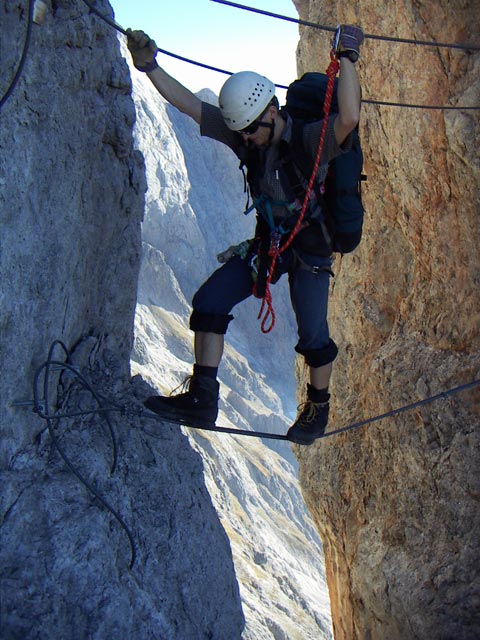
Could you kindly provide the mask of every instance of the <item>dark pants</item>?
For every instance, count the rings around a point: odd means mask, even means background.
[[[337,353],[335,343],[330,339],[327,319],[329,284],[331,261],[330,257],[322,257],[301,253],[300,257],[304,264],[320,268],[315,273],[303,267],[297,267],[289,271],[289,284],[292,306],[296,317],[299,340],[295,351],[304,355],[307,363],[314,367],[322,366],[334,360]],[[235,256],[213,273],[194,295],[193,302],[193,311],[190,323],[191,329],[195,331],[211,331],[215,333],[226,333],[228,324],[233,317],[230,313],[235,305],[252,295],[253,280],[250,264],[239,256]]]

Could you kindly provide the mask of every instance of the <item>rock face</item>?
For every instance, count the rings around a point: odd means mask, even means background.
[[[364,241],[353,255],[336,258],[330,317],[332,334],[341,349],[332,381],[333,403],[331,429],[393,409],[480,377],[479,335],[480,285],[479,168],[478,143],[480,130],[478,112],[409,109],[364,105],[360,131],[368,181],[363,193],[366,213]],[[336,639],[476,638],[480,635],[478,553],[479,510],[478,457],[480,393],[477,389],[297,451],[303,493],[323,538]],[[433,105],[480,105],[480,54],[476,52],[366,40],[358,67],[365,99]],[[479,43],[475,25],[479,2],[430,2],[390,4],[386,13],[384,4],[369,2],[325,4],[317,0],[294,0],[301,18],[322,24],[359,23],[367,33],[442,42]],[[298,53],[299,71],[322,70],[328,65],[329,34],[306,27],[302,29]]]
[[[89,12],[82,1],[48,2],[45,24],[33,26],[24,70],[0,114],[1,325],[0,348],[1,362],[0,635],[6,640],[48,638],[152,638],[166,640],[204,640],[330,639],[332,635],[321,543],[301,497],[292,465],[258,441],[243,442],[214,434],[191,432],[187,438],[177,426],[166,425],[139,413],[152,388],[129,370],[132,345],[137,369],[151,370],[165,387],[175,380],[162,375],[169,364],[175,377],[183,373],[192,338],[186,326],[188,302],[203,268],[213,266],[215,253],[247,235],[245,218],[232,235],[223,233],[230,217],[230,194],[218,188],[213,195],[207,163],[217,165],[219,183],[230,183],[232,171],[238,179],[238,200],[244,203],[240,173],[232,157],[228,162],[214,142],[200,153],[199,137],[181,117],[173,125],[157,95],[153,105],[136,88],[137,114],[145,134],[142,149],[161,155],[162,163],[136,151],[132,131],[136,116],[130,75],[114,31]],[[275,379],[276,392],[269,387],[262,372],[269,346],[246,354],[240,313],[222,372],[222,421],[228,407],[233,426],[285,433],[285,377]],[[14,74],[27,25],[24,2],[1,2],[2,48],[1,96]],[[39,410],[71,415],[48,424],[32,411],[33,381],[56,338],[68,347],[72,369],[51,366],[45,407],[43,375],[38,377]],[[140,222],[146,210],[144,268],[137,296],[141,246]],[[66,355],[60,343],[54,346],[52,358],[63,363]],[[108,2],[96,2],[95,7],[110,15]],[[96,497],[79,482],[79,475],[97,493]],[[137,327],[134,341],[134,313],[137,301]],[[99,404],[111,411],[97,415]],[[168,214],[170,225],[157,220]]]
[[[33,378],[54,339],[61,338],[72,352],[72,363],[94,383],[97,392],[114,396],[128,411],[141,405],[136,399],[152,391],[140,382],[130,383],[130,356],[141,247],[140,224],[144,209],[145,171],[141,155],[133,150],[132,129],[135,117],[128,66],[120,54],[116,33],[88,12],[83,2],[64,0],[49,3],[45,24],[32,28],[29,51],[21,78],[0,112],[1,328],[1,478],[0,621],[2,638],[240,638],[244,620],[228,539],[207,492],[200,458],[178,429],[165,429],[160,440],[145,435],[149,422],[115,413],[110,418],[117,442],[118,459],[115,472],[110,475],[111,447],[103,420],[90,416],[51,424],[63,450],[73,465],[117,511],[130,530],[136,550],[136,561],[130,572],[131,551],[128,538],[116,519],[68,472],[39,417],[28,407],[17,407],[11,402],[32,400]],[[26,28],[25,2],[0,2],[2,33],[2,96],[17,65]],[[54,370],[50,408],[67,412],[99,408],[82,384]],[[109,14],[108,2],[96,2],[96,7]],[[66,354],[57,346],[53,358],[63,360]]]
[[[3,286],[2,297],[2,363],[8,373],[2,380],[2,407],[10,399],[29,397],[31,373],[45,355],[51,341],[61,336],[70,347],[89,334],[108,336],[109,347],[128,368],[128,355],[131,348],[136,281],[140,250],[140,223],[145,185],[142,156],[133,152],[131,131],[135,115],[131,98],[128,70],[116,51],[116,44],[106,29],[89,18],[77,2],[60,2],[51,7],[44,26],[33,25],[24,71],[17,86],[1,110],[0,214],[2,226],[1,269]],[[27,22],[23,3],[2,2],[2,96],[18,64]],[[8,421],[2,440],[2,456],[5,461],[31,438],[30,429],[20,421]],[[107,294],[108,282],[124,282],[123,288]],[[86,251],[93,238],[97,240],[97,249]]]

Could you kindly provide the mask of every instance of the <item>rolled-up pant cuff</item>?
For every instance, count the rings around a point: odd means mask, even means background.
[[[326,347],[319,349],[300,349],[298,345],[294,348],[298,353],[304,356],[306,364],[314,368],[321,367],[334,361],[338,353],[338,349],[335,343],[331,338]]]
[[[207,332],[219,334],[226,334],[229,322],[233,320],[233,316],[229,314],[211,314],[199,312],[194,310],[190,317],[190,329],[195,332]]]

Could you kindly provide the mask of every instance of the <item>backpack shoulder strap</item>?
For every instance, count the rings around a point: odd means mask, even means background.
[[[248,146],[244,144],[237,150],[236,154],[240,161],[239,166],[244,176],[244,190],[247,191],[247,183],[252,197],[253,198],[257,197],[259,193],[259,182],[264,172],[265,167],[264,154],[263,150]]]
[[[299,200],[303,200],[306,190],[306,186],[310,179],[314,164],[314,160],[310,157],[305,148],[303,137],[303,133],[306,121],[298,119],[292,119],[292,131],[290,143],[285,143],[284,147],[281,151],[283,169],[291,191]],[[323,204],[323,196],[318,181],[315,181],[313,188],[318,202]]]

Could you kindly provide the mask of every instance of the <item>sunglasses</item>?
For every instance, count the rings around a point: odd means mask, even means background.
[[[268,106],[259,117],[254,121],[239,131],[242,133],[249,135],[256,133],[259,127],[263,127],[272,128],[270,123],[261,122],[266,113],[268,109]]]

